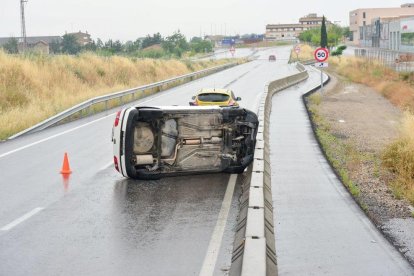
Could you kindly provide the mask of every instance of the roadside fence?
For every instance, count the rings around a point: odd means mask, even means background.
[[[383,49],[375,48],[370,49],[364,48],[359,49],[355,49],[355,56],[366,59],[370,62],[374,62],[374,61],[378,62],[383,65],[389,67],[398,72],[410,72],[414,71],[414,53],[403,52]]]

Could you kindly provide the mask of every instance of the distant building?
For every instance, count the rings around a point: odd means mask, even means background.
[[[30,43],[28,42],[26,46],[28,47],[26,48],[24,48],[24,46],[22,42],[21,41],[18,45],[18,49],[19,53],[21,53],[25,51],[35,52],[45,54],[49,54],[50,51],[48,43],[42,40],[39,41]]]
[[[380,18],[373,19],[370,23],[360,28],[360,34],[359,45],[366,47],[373,47],[405,52],[414,52],[414,16],[410,17]]]
[[[50,54],[50,44],[53,43],[60,44],[63,40],[63,36],[35,36],[31,37],[27,37],[26,40],[27,44],[25,49],[23,42],[23,37],[15,37],[18,41],[18,49],[20,53],[24,51],[31,51],[40,52],[46,54]],[[89,32],[84,33],[80,31],[75,33],[68,33],[69,35],[73,35],[78,43],[82,46],[92,43],[91,35],[87,33]],[[0,47],[1,47],[12,39],[12,37],[0,37]]]
[[[23,42],[23,38],[21,37],[16,37],[15,39],[17,39],[18,43],[18,49],[19,53],[23,52],[24,51],[31,51],[38,52],[46,54],[49,54],[49,44],[55,42],[55,43],[59,43],[62,41],[62,37],[58,36],[40,36],[36,37],[26,37],[26,44],[27,42],[26,48],[24,47]],[[12,39],[14,39],[12,37],[1,37],[0,40],[0,47],[1,47],[7,43]]]
[[[91,35],[86,31],[86,33],[79,31],[80,32],[72,33],[66,33],[69,35],[73,35],[76,39],[79,45],[84,46],[88,44],[92,43]]]
[[[360,45],[360,41],[364,39],[364,34],[362,30],[366,30],[368,29],[363,27],[369,25],[373,22],[372,21],[379,18],[383,19],[387,18],[391,19],[394,18],[398,18],[410,16],[414,16],[414,4],[404,4],[400,7],[392,8],[374,8],[364,9],[364,8],[351,11],[349,14],[350,30],[352,32],[351,39],[355,45]]]
[[[222,35],[208,35],[204,37],[204,39],[213,43],[214,43],[214,47],[219,47],[221,46],[221,42],[225,37]]]
[[[414,16],[412,17],[404,17],[390,21],[389,26],[389,49],[399,51],[405,52],[409,52],[414,53]]]
[[[62,37],[60,36],[34,36],[32,37],[28,37],[26,38],[27,44],[34,44],[40,41],[42,41],[48,44],[53,43],[51,42],[56,42],[60,43],[62,41]],[[9,40],[13,38],[13,37],[0,37],[0,47],[7,43]],[[20,42],[23,42],[23,38],[21,37],[14,37],[16,39]]]
[[[258,35],[256,34],[253,34],[249,35],[243,35],[241,38],[242,42],[245,44],[251,44],[261,42],[264,40],[264,35],[262,34]]]
[[[296,39],[303,32],[309,30],[313,28],[320,28],[321,26],[323,17],[318,17],[316,13],[312,13],[299,19],[299,23],[289,24],[270,24],[266,25],[266,32],[265,36],[267,41],[284,40],[292,40]],[[325,19],[328,26],[331,22]]]
[[[324,17],[318,17],[317,14],[313,13],[312,13],[299,19],[300,24],[303,25],[316,25],[321,26],[323,18]]]

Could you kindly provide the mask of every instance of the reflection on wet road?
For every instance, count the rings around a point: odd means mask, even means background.
[[[229,175],[225,174],[216,174],[166,178],[156,181],[138,181],[121,178],[110,168],[97,174],[93,184],[84,183],[83,187],[65,195],[64,199],[53,204],[21,226],[16,227],[13,231],[0,234],[0,275],[117,275],[136,275],[137,271],[142,275],[187,275],[198,274],[221,206]],[[229,218],[230,224],[226,227],[227,236],[231,236],[237,216],[237,197],[233,197],[232,204],[233,208]],[[231,242],[225,246],[231,249]],[[43,227],[46,220],[47,228]],[[236,193],[241,193],[237,187]]]
[[[102,114],[46,130],[36,134],[0,144],[0,201],[2,205],[0,212],[0,229],[21,218],[26,218],[11,228],[0,232],[0,275],[197,275],[202,267],[223,203],[230,176],[226,174],[213,174],[166,178],[156,181],[136,181],[122,178],[108,163],[112,158],[110,134],[114,116],[105,117]],[[290,46],[260,51],[264,59],[247,63],[158,94],[140,101],[146,105],[187,104],[192,95],[201,88],[227,86],[242,98],[241,106],[254,110],[257,106],[266,83],[271,80],[296,72],[295,67],[286,65],[286,59],[271,63],[265,59],[270,54],[288,57]],[[238,199],[241,193],[239,184],[248,176],[239,174],[231,202],[229,213],[214,270],[214,275],[223,275],[229,270],[238,208]],[[59,172],[65,150],[69,155],[72,173],[68,179],[63,179]]]

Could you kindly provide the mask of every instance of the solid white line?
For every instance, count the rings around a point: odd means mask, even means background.
[[[19,218],[13,221],[2,228],[0,230],[3,231],[7,231],[13,228],[19,224],[23,222],[36,214],[44,209],[45,208],[39,207],[37,208],[36,208]]]
[[[227,221],[228,216],[232,201],[233,195],[234,190],[237,178],[237,174],[231,174],[222,204],[221,209],[219,213],[217,222],[210,240],[207,252],[199,275],[202,276],[208,276],[213,275],[220,248],[221,247],[222,239]]]
[[[114,164],[114,163],[112,160],[111,162],[105,165],[98,170],[101,171],[105,170]]]
[[[1,153],[0,158],[7,156],[14,153],[30,147],[44,142],[49,140],[63,135],[74,131],[81,128],[85,127],[102,120],[108,117],[109,116],[116,114],[114,113],[98,119],[87,123],[82,125],[62,132],[48,137],[32,143],[21,147],[2,154]]]

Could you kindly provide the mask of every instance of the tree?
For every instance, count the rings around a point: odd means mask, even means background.
[[[299,39],[304,42],[310,42],[308,43],[312,42],[312,32],[310,30],[306,30],[308,31],[305,31],[299,34]]]
[[[61,44],[58,40],[54,40],[49,43],[49,49],[50,53],[56,54],[61,52]]]
[[[162,48],[168,53],[175,55],[178,57],[182,56],[183,52],[187,51],[191,48],[187,41],[184,35],[181,34],[179,30],[178,31],[173,34],[173,35],[166,37],[164,41],[161,44]]]
[[[104,45],[101,39],[99,38],[97,38],[96,45],[97,49],[101,49],[105,46]]]
[[[320,45],[322,48],[326,48],[328,44],[328,39],[326,27],[325,18],[323,15],[322,21],[321,32],[321,36]]]
[[[147,36],[147,37],[143,39],[142,43],[142,47],[143,49],[157,44],[161,44],[163,40],[162,37],[160,33],[157,33],[152,36],[148,35]]]
[[[123,45],[122,44],[120,41],[121,40],[117,40],[113,43],[112,48],[114,52],[114,53],[118,53],[122,52]]]
[[[338,25],[334,24],[330,24],[328,28],[328,35],[327,33],[328,41],[329,45],[334,46],[338,45],[338,43],[342,41],[343,35],[343,28]]]
[[[343,27],[342,30],[342,35],[347,38],[350,39],[352,35],[352,31],[351,33],[349,26],[345,27]]]
[[[76,37],[74,35],[66,34],[64,36],[63,34],[62,47],[62,52],[67,54],[71,54],[73,55],[79,53],[81,49],[81,47],[77,41]]]
[[[8,53],[13,54],[17,54],[18,52],[18,40],[16,38],[12,37],[3,45],[3,47]]]
[[[139,50],[141,45],[141,39],[137,39],[133,42],[134,41],[127,41],[124,45],[123,47],[125,52],[130,53],[131,53],[135,52]]]
[[[93,41],[87,44],[82,47],[84,50],[89,51],[95,52],[97,50],[97,46],[95,42],[96,41]]]
[[[197,53],[210,52],[213,50],[213,44],[209,41],[194,37],[191,41],[190,44],[191,49],[192,51]]]

